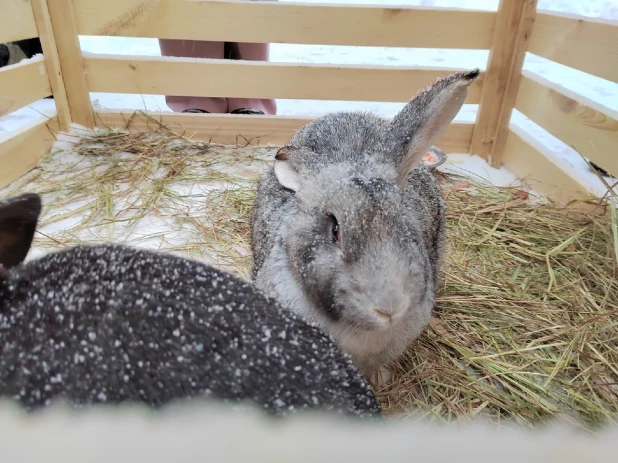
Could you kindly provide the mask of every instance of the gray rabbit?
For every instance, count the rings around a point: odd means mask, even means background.
[[[287,145],[277,151],[273,168],[266,171],[260,179],[251,222],[254,263],[252,277],[258,288],[290,309],[329,331],[344,350],[348,352],[364,374],[370,375],[401,355],[407,347],[427,326],[434,303],[434,294],[444,249],[444,206],[439,188],[430,170],[420,162],[459,111],[467,95],[467,87],[479,76],[479,69],[451,74],[421,91],[390,121],[361,111],[328,114],[300,128]]]
[[[52,253],[23,264],[31,244],[41,209],[40,197],[35,194],[26,194],[0,202],[0,396],[14,397],[30,411],[45,406],[59,397],[77,406],[100,403],[141,402],[156,408],[176,399],[207,397],[227,401],[253,401],[277,417],[301,409],[320,409],[357,416],[380,416],[381,410],[372,390],[347,355],[320,329],[309,324],[259,293],[250,283],[206,265],[176,256],[117,245],[78,246]]]

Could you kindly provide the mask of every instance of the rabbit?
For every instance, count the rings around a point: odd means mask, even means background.
[[[39,258],[24,262],[32,242],[41,208],[41,198],[36,194],[28,193],[0,202],[0,396],[15,398],[28,412],[47,406],[56,399],[67,400],[76,407],[102,403],[140,402],[156,409],[174,400],[204,397],[236,403],[252,401],[262,407],[268,415],[279,417],[298,410],[319,409],[362,418],[381,416],[381,408],[373,391],[349,358],[327,334],[262,295],[251,283],[207,265],[174,255],[111,244],[77,246],[49,253]]]
[[[422,90],[391,120],[362,112],[338,112],[325,115],[299,128],[288,144],[278,149],[273,165],[261,174],[251,218],[251,248],[254,259],[251,278],[260,290],[286,307],[331,333],[342,349],[349,353],[363,374],[372,375],[384,370],[390,362],[400,357],[410,343],[418,337],[427,325],[433,308],[439,268],[443,259],[445,240],[445,207],[438,184],[422,159],[430,151],[443,163],[444,156],[433,145],[459,111],[467,95],[467,88],[479,76],[479,69],[448,75]]]

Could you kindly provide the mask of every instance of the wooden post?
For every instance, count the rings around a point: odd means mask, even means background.
[[[61,111],[64,112],[63,105],[67,104],[71,122],[90,128],[94,128],[94,113],[91,103],[75,19],[72,0],[32,0],[32,5],[40,35],[46,61],[50,63],[53,69],[55,84],[51,84],[55,99],[57,90],[61,99],[57,101],[59,118],[62,126],[64,122],[60,117]],[[64,92],[52,86],[59,86],[63,84]],[[55,48],[55,52],[48,52],[51,47]],[[51,80],[52,69],[48,68]],[[43,41],[44,36],[41,31],[45,31],[45,41]]]
[[[538,0],[500,0],[489,58],[482,89],[481,100],[471,141],[470,152],[490,161],[492,166],[499,167],[501,163],[512,113],[515,103],[528,42],[534,21]]]
[[[59,127],[61,131],[68,131],[71,123],[72,122],[62,73],[57,48],[47,7],[46,0],[31,0],[31,4],[41,44],[50,85],[53,94],[57,112]]]

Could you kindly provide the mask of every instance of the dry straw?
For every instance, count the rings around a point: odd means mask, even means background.
[[[618,231],[615,214],[586,215],[545,205],[531,205],[522,190],[495,187],[461,178],[439,175],[447,205],[449,249],[434,316],[426,332],[393,369],[393,382],[378,392],[388,412],[431,417],[440,420],[468,419],[478,415],[533,425],[558,416],[588,428],[618,417]],[[249,221],[257,176],[273,153],[273,147],[234,147],[191,141],[154,122],[149,132],[109,130],[81,135],[66,153],[54,153],[37,168],[2,193],[4,197],[26,189],[44,194],[45,206],[37,248],[56,248],[76,243],[112,240],[153,247],[210,261],[247,278],[249,274]]]
[[[587,427],[618,419],[618,269],[615,214],[588,215],[546,205],[532,207],[521,190],[478,184],[468,188],[469,182],[451,178],[441,178],[448,207],[447,221],[449,249],[435,314],[429,329],[395,368],[395,383],[380,393],[392,411],[414,411],[440,419],[489,415],[497,420],[511,419],[531,425],[556,417]]]
[[[25,191],[35,191],[43,196],[44,208],[34,245],[37,250],[49,250],[76,243],[119,242],[163,250],[210,262],[247,278],[250,261],[247,217],[253,204],[257,177],[273,148],[249,146],[242,148],[192,141],[178,135],[160,124],[154,124],[151,131],[76,131],[57,144],[51,155],[44,159],[39,166],[0,194],[5,197]]]

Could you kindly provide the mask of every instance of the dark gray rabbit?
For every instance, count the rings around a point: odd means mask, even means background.
[[[0,396],[13,396],[29,409],[45,406],[58,396],[76,405],[102,403],[141,402],[157,407],[176,399],[206,396],[232,401],[252,400],[274,415],[282,415],[294,410],[316,408],[360,416],[379,416],[381,410],[372,390],[347,355],[340,350],[328,335],[261,295],[250,283],[201,263],[171,255],[116,245],[79,246],[48,254],[39,259],[23,263],[31,245],[41,207],[39,195],[26,194],[0,203]]]
[[[451,74],[421,91],[391,120],[360,112],[343,112],[328,114],[300,128],[289,143],[277,152],[273,168],[266,171],[260,179],[252,221],[253,278],[258,288],[290,309],[329,331],[365,374],[371,374],[399,356],[427,325],[433,307],[436,282],[444,248],[444,206],[439,188],[430,170],[421,161],[459,111],[467,95],[467,87],[480,75],[478,70]]]

